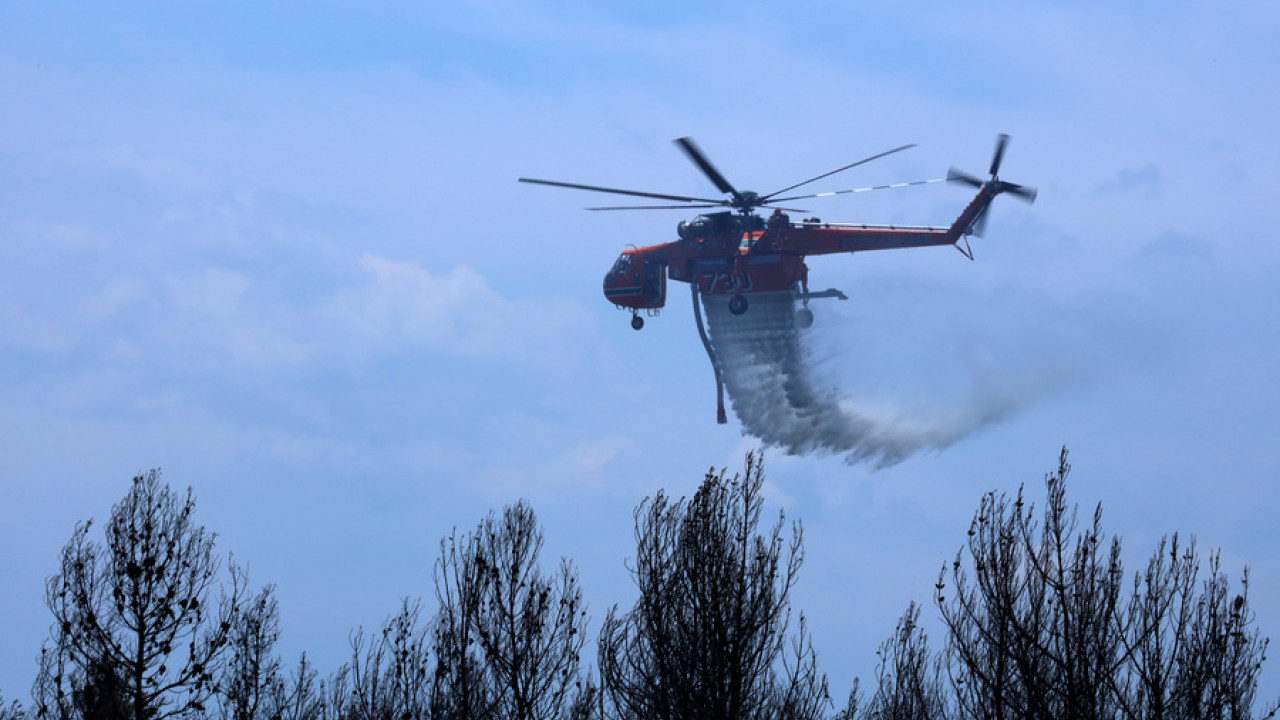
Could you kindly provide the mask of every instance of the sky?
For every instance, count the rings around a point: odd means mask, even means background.
[[[0,692],[26,699],[49,622],[42,588],[77,522],[106,519],[136,473],[159,466],[171,486],[195,488],[198,518],[257,583],[276,585],[287,662],[303,651],[326,673],[345,661],[352,628],[376,626],[407,597],[432,597],[431,570],[441,538],[525,497],[545,528],[544,567],[566,555],[577,565],[595,631],[611,605],[630,606],[633,508],[652,493],[692,494],[708,468],[736,469],[759,442],[715,421],[715,386],[682,285],[671,284],[668,307],[639,333],[601,295],[601,278],[622,248],[670,241],[691,212],[585,213],[606,196],[516,183],[523,176],[701,197],[716,191],[670,141],[690,135],[737,188],[770,192],[907,142],[918,146],[813,185],[813,192],[940,177],[953,165],[981,175],[999,132],[1012,135],[1000,177],[1039,188],[1035,206],[1000,197],[972,262],[947,247],[811,259],[810,286],[843,290],[851,299],[815,301],[808,350],[817,376],[886,418],[965,429],[957,440],[885,468],[764,449],[769,510],[803,522],[806,558],[792,606],[805,614],[835,697],[874,677],[875,651],[910,601],[925,602],[926,630],[942,638],[929,599],[939,569],[956,555],[983,492],[1027,490],[1036,499],[1064,444],[1074,466],[1067,497],[1087,511],[1102,502],[1105,528],[1123,538],[1128,568],[1136,571],[1166,532],[1192,536],[1236,578],[1246,566],[1261,631],[1280,639],[1280,560],[1273,517],[1280,502],[1272,439],[1280,433],[1280,264],[1274,172],[1280,164],[1280,10],[1266,3],[1052,3],[642,2],[611,8],[588,2],[0,3],[0,461]],[[814,201],[807,209],[829,221],[949,225],[972,196],[965,186],[936,184]],[[1280,668],[1264,667],[1263,697],[1280,696]]]

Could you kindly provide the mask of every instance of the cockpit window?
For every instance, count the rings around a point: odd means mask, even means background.
[[[624,274],[629,274],[631,267],[631,255],[627,254],[624,254],[619,256],[612,269],[611,273],[626,275]]]

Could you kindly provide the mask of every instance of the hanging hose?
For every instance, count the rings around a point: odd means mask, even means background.
[[[720,366],[704,327],[699,298],[698,282],[690,282],[693,307],[696,324],[700,337],[713,367],[717,390],[717,423],[722,424],[727,424],[727,417],[724,404],[724,392]]]

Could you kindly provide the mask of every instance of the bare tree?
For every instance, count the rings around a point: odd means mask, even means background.
[[[343,664],[320,685],[318,694],[321,702],[320,706],[324,712],[319,716],[325,720],[350,720],[353,714],[351,708],[352,702],[351,672],[349,664]]]
[[[819,672],[817,664],[817,653],[813,646],[804,615],[800,613],[796,634],[790,641],[790,646],[771,670],[770,684],[773,688],[772,711],[779,720],[807,720],[823,717],[832,704],[825,675]]]
[[[55,632],[50,639],[43,643],[39,657],[37,674],[31,690],[36,717],[49,720],[71,720],[85,715],[75,707],[75,699],[80,696],[81,690],[91,675],[88,671],[77,671],[70,661],[71,650],[65,646],[71,641],[70,633]],[[113,683],[122,699],[124,694],[118,683]]]
[[[539,562],[544,536],[531,506],[523,500],[505,508],[500,517],[490,513],[477,529],[474,557],[481,585],[480,604],[476,615],[475,634],[499,700],[499,717],[505,720],[535,720],[560,717],[579,682],[580,651],[584,643],[587,618],[575,568],[566,558],[561,559],[559,570],[554,576],[543,575]]]
[[[353,655],[349,668],[350,694],[344,715],[352,720],[395,720],[426,717],[429,710],[430,670],[428,664],[427,633],[419,627],[419,602],[405,599],[399,612],[385,622],[378,638],[366,638],[362,629],[355,631],[351,639]]]
[[[339,717],[338,712],[332,710],[327,700],[325,683],[319,679],[317,672],[303,653],[295,670],[271,686],[271,691],[267,701],[268,710],[264,715],[272,720],[325,720]]]
[[[828,704],[825,678],[816,672],[816,657],[802,633],[795,646],[795,662],[782,662],[790,618],[789,596],[802,562],[802,528],[793,524],[790,542],[784,541],[782,515],[766,536],[756,535],[762,504],[763,467],[754,455],[748,455],[744,477],[709,472],[691,501],[673,501],[661,492],[640,504],[635,513],[637,553],[632,573],[641,596],[625,615],[612,608],[600,633],[599,658],[602,685],[611,715],[620,718],[652,719],[749,720],[786,714],[803,717]]]
[[[1045,477],[1048,494],[1041,527],[1036,521],[1034,508],[1025,502],[1021,489],[1013,503],[991,492],[984,497],[972,523],[967,546],[972,558],[972,578],[964,567],[959,553],[952,565],[953,600],[946,602],[945,567],[939,579],[935,597],[949,632],[948,655],[962,715],[972,717],[1110,718],[1116,709],[1109,685],[1121,659],[1120,630],[1115,623],[1124,581],[1118,538],[1107,543],[1101,528],[1101,507],[1095,511],[1092,524],[1078,534],[1076,511],[1064,502],[1065,481],[1069,470],[1064,449],[1057,473]]]
[[[564,716],[566,720],[597,720],[602,717],[601,702],[603,697],[599,687],[591,675],[587,674],[578,684],[572,697],[567,712]]]
[[[579,666],[587,619],[575,568],[564,558],[555,576],[544,575],[539,564],[544,537],[530,504],[523,500],[505,508],[500,516],[491,512],[478,526],[474,534],[442,542],[442,553],[436,567],[437,594],[441,605],[436,625],[438,675],[441,679],[438,713],[473,718],[489,716],[506,720],[531,720],[560,717],[570,710],[583,686]]]
[[[1216,552],[1209,557],[1207,578],[1199,580],[1201,562],[1194,540],[1182,547],[1176,534],[1162,540],[1143,573],[1135,575],[1125,618],[1129,632],[1122,638],[1128,662],[1117,678],[1117,693],[1123,718],[1131,720],[1162,720],[1166,718],[1247,718],[1252,714],[1258,675],[1268,642],[1260,636],[1248,603],[1248,568],[1244,571],[1238,592],[1232,592],[1230,581],[1220,568],[1220,557]],[[1273,717],[1277,709],[1274,703],[1262,716]]]
[[[432,646],[436,659],[431,696],[432,717],[442,720],[484,720],[495,716],[496,701],[476,645],[474,629],[479,617],[482,595],[481,569],[475,561],[477,539],[466,534],[460,538],[456,532],[440,542],[441,552],[433,571],[438,610],[433,623]]]
[[[232,629],[239,618],[247,578],[234,564],[228,568],[229,584],[219,584],[221,562],[214,554],[214,535],[193,522],[194,500],[189,488],[184,499],[174,494],[154,470],[134,478],[128,494],[114,508],[105,529],[105,546],[88,539],[91,522],[78,525],[62,554],[61,572],[47,580],[46,601],[55,619],[36,689],[40,716],[61,717],[69,710],[84,717],[74,706],[76,694],[87,702],[108,702],[137,720],[157,720],[203,711],[222,669]]]
[[[271,699],[278,691],[278,686],[284,682],[280,672],[280,662],[273,649],[279,637],[279,612],[272,586],[268,585],[245,604],[244,611],[234,619],[227,648],[227,657],[216,693],[218,709],[217,717],[227,720],[254,720],[267,717]]]
[[[1087,527],[1079,528],[1076,509],[1065,502],[1065,486],[1070,467],[1064,447],[1056,472],[1045,476],[1047,499],[1039,522],[1020,489],[1015,500],[991,492],[983,498],[969,530],[968,563],[962,550],[939,577],[934,598],[948,632],[945,659],[955,717],[997,720],[1031,718],[1162,720],[1166,718],[1250,718],[1267,641],[1259,637],[1247,599],[1247,568],[1237,593],[1221,570],[1217,555],[1210,557],[1208,578],[1198,583],[1200,562],[1193,545],[1181,549],[1176,536],[1163,541],[1127,593],[1119,539],[1104,536],[1099,505]],[[1274,704],[1262,716],[1273,717]]]
[[[21,704],[16,700],[7,706],[3,699],[3,694],[0,694],[0,720],[24,720],[27,716]]]
[[[877,652],[876,691],[859,717],[869,720],[945,720],[950,714],[938,660],[930,652],[927,636],[919,625],[920,608],[912,602],[899,621],[893,635],[881,644]]]

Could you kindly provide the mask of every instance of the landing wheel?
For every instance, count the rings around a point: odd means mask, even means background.
[[[644,326],[644,319],[638,315],[633,315],[630,323],[632,328],[637,331],[642,329]]]
[[[814,321],[814,316],[811,310],[806,307],[803,307],[796,312],[796,323],[799,328],[804,329],[811,327]]]
[[[729,311],[735,315],[742,315],[747,311],[748,305],[748,300],[743,294],[739,293],[732,297],[728,304]]]

